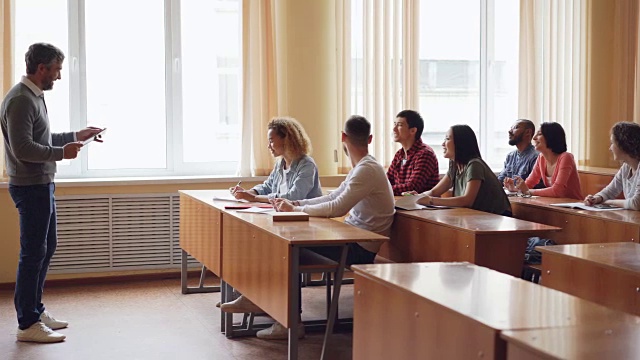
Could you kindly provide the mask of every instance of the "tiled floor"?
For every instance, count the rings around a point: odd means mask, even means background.
[[[47,359],[83,360],[104,359],[190,359],[287,359],[287,341],[266,341],[255,338],[227,339],[220,332],[220,311],[214,305],[219,298],[219,293],[181,295],[179,279],[168,279],[110,284],[46,287],[44,299],[47,309],[56,316],[70,322],[69,328],[59,331],[67,335],[66,341],[56,344],[36,344],[16,342],[15,335],[17,328],[13,303],[13,292],[0,290],[0,359],[8,360]],[[303,294],[303,319],[320,319],[324,314],[325,291],[323,287],[305,288]],[[328,359],[351,359],[352,336],[348,332],[333,335]],[[319,359],[323,337],[322,333],[308,333],[305,339],[301,340],[299,351],[300,359]],[[352,317],[353,289],[351,285],[344,285],[340,302],[340,317]]]

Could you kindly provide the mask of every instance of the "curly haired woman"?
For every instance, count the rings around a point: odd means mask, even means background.
[[[301,124],[293,118],[279,117],[272,119],[267,126],[268,149],[274,157],[280,157],[265,183],[254,186],[250,191],[237,186],[229,189],[237,199],[242,199],[254,202],[267,202],[275,198],[283,198],[294,201],[318,197],[322,195],[317,167],[314,161],[309,155],[312,149],[310,140]]]
[[[622,163],[621,167],[609,185],[595,195],[588,195],[584,200],[585,204],[591,206],[602,203],[625,208],[632,210],[640,210],[640,174],[638,176],[640,160],[640,125],[629,122],[618,122],[612,127],[610,138],[611,144],[609,148],[613,155],[614,159]],[[625,199],[616,199],[622,192]]]

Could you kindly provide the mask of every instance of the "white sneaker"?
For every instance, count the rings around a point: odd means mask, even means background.
[[[256,336],[261,339],[270,340],[288,340],[289,337],[288,328],[286,328],[276,321],[272,326],[266,329],[261,330],[256,333]],[[298,338],[301,339],[305,337],[305,328],[304,324],[300,322],[298,325]]]
[[[235,300],[221,305],[220,309],[224,312],[235,313],[264,313],[263,310],[248,299],[242,295]]]
[[[45,310],[41,315],[40,320],[40,321],[53,330],[57,330],[60,329],[65,328],[69,325],[67,321],[55,319],[49,312]]]
[[[38,321],[28,328],[24,330],[18,329],[17,336],[17,340],[27,342],[50,343],[60,342],[65,340],[66,336],[62,334],[56,332],[51,329],[44,324],[42,322]]]
[[[231,299],[231,301],[238,299],[241,295],[239,292],[234,289],[232,292]],[[218,308],[222,307],[221,306],[221,301],[218,301],[215,306]]]

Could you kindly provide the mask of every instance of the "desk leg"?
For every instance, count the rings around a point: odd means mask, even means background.
[[[201,271],[200,279],[198,287],[188,287],[187,277],[188,271],[188,256],[186,250],[181,250],[181,290],[182,294],[202,293],[219,292],[221,288],[218,286],[204,286],[204,281],[207,268],[203,264]]]
[[[225,303],[227,299],[226,298],[227,291],[226,290],[226,284],[221,278],[220,283],[220,289],[221,289],[220,293],[220,297],[221,305]],[[220,324],[220,332],[224,334],[226,329],[225,326],[225,316],[226,312],[220,311],[221,315],[220,319],[221,323]]]
[[[227,338],[232,338],[234,334],[233,327],[233,313],[222,312],[222,323],[224,327],[224,333]],[[225,295],[224,300],[225,303],[230,301],[231,296],[233,289],[229,284],[221,280],[224,287],[224,291]]]
[[[297,246],[292,246],[289,264],[290,268],[289,275],[289,330],[289,339],[288,360],[298,360],[298,326],[300,318],[300,311],[299,294],[301,290],[300,287],[299,258],[299,252],[300,248]]]
[[[335,277],[333,297],[330,308],[329,315],[327,321],[327,326],[325,332],[321,356],[321,360],[325,358],[327,348],[330,337],[333,331],[335,320],[337,317],[337,312],[340,293],[343,276],[347,257],[348,249],[347,245],[342,246],[342,251],[340,261]]]

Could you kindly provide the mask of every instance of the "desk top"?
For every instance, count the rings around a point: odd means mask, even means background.
[[[500,336],[509,343],[513,343],[539,356],[561,359],[579,359],[583,360],[598,359],[640,359],[640,326],[631,324],[606,323],[593,325],[514,331],[505,331]]]
[[[323,218],[310,217],[309,221],[281,221],[273,222],[269,216],[265,214],[244,213],[225,209],[226,205],[238,204],[236,202],[213,200],[213,196],[229,196],[229,192],[225,190],[179,190],[180,193],[191,197],[201,202],[214,207],[227,214],[235,217],[253,226],[261,229],[290,242],[292,244],[318,244],[333,243],[338,244],[356,242],[385,241],[390,238],[349,225],[339,221]],[[253,203],[245,203],[249,206]]]
[[[640,318],[583,300],[579,298],[486,268],[466,263],[411,263],[409,264],[389,264],[353,265],[352,268],[357,274],[376,282],[407,292],[479,322],[496,330],[523,329],[580,325],[588,323],[617,322],[640,323]]]
[[[452,228],[462,231],[471,232],[479,234],[488,234],[509,232],[514,233],[530,233],[533,231],[560,231],[560,228],[552,226],[494,214],[466,208],[455,208],[451,209],[417,210],[410,211],[397,210],[398,215],[403,216]]]
[[[592,211],[552,206],[549,204],[560,203],[567,203],[580,202],[576,199],[563,198],[541,197],[524,198],[520,197],[508,197],[513,205],[522,205],[557,211],[572,214],[576,214],[589,217],[611,221],[615,221],[640,225],[640,211],[628,210],[604,211]]]
[[[205,204],[216,208],[219,210],[224,210],[225,206],[234,205],[265,205],[265,203],[248,202],[244,203],[236,202],[232,201],[218,200],[214,200],[214,196],[221,197],[230,197],[231,195],[228,190],[179,190],[179,193],[190,197]]]
[[[308,221],[279,221],[273,222],[269,216],[265,214],[261,214],[243,213],[231,210],[224,210],[224,213],[239,219],[252,226],[260,229],[296,245],[320,245],[329,243],[336,244],[350,243],[354,242],[385,241],[389,240],[389,238],[370,231],[365,230],[341,222],[326,218],[310,217]]]
[[[597,265],[633,273],[632,274],[640,277],[640,245],[632,242],[622,242],[620,243],[584,244],[563,245],[543,246],[535,248],[542,253],[551,253],[565,256],[578,258],[588,262],[592,262]]]

